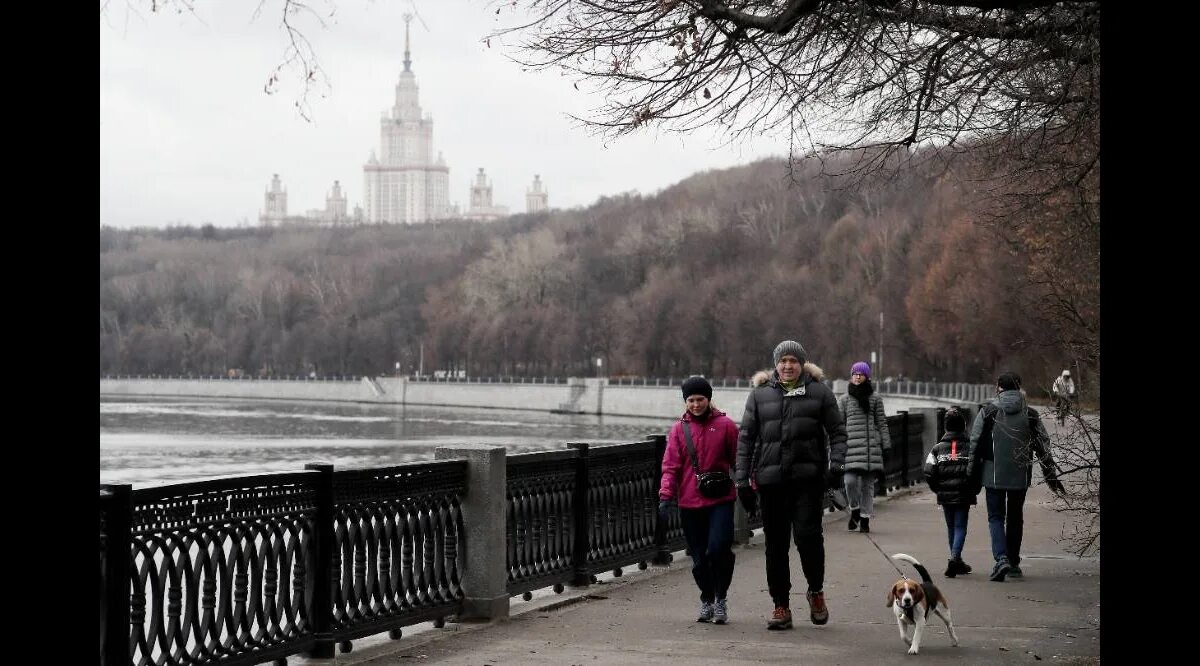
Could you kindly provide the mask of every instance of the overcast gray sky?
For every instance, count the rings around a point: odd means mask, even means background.
[[[196,14],[128,10],[127,5],[112,5],[100,18],[100,224],[125,227],[179,224],[233,226],[245,220],[255,225],[271,175],[278,172],[289,193],[289,214],[324,207],[325,193],[339,179],[351,207],[362,202],[362,167],[372,149],[379,149],[379,117],[393,103],[395,83],[403,67],[404,13],[414,6],[413,0],[341,0],[332,5],[316,0],[312,6],[328,16],[326,28],[303,16],[299,22],[331,84],[325,97],[310,97],[311,123],[295,111],[300,85],[289,72],[274,95],[263,94],[263,85],[282,59],[287,42],[280,26],[279,1],[267,0],[260,16],[254,17],[256,3],[243,0],[196,0]],[[648,195],[703,169],[727,167],[786,152],[788,146],[763,139],[725,147],[719,135],[642,134],[607,142],[579,127],[566,114],[584,115],[602,101],[574,89],[573,80],[554,73],[526,73],[504,56],[514,50],[493,40],[490,48],[482,42],[491,31],[515,20],[510,10],[498,15],[487,0],[415,0],[415,8],[428,28],[413,20],[412,58],[423,110],[434,115],[434,149],[442,152],[450,169],[450,201],[466,208],[470,177],[482,166],[493,180],[495,203],[523,213],[525,191],[537,173],[546,184],[552,208],[588,205],[599,197],[636,189]]]

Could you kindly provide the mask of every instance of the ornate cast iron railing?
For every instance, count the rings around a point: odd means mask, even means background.
[[[338,472],[334,473],[335,541],[332,576],[333,588],[333,630],[340,640],[375,634],[459,612],[463,597],[460,556],[465,535],[460,508],[466,485],[466,463],[460,459],[389,467]]]
[[[467,461],[445,459],[376,469],[334,471],[331,465],[310,465],[302,472],[221,479],[132,490],[124,485],[100,486],[101,664],[256,664],[303,652],[329,658],[338,642],[348,651],[350,639],[388,631],[396,638],[404,626],[461,613],[465,596],[463,556],[472,526],[464,524],[460,508],[467,491]],[[506,458],[506,564],[508,593],[529,595],[536,588],[590,583],[598,572],[670,561],[670,553],[683,549],[684,540],[677,511],[661,521],[656,509],[665,436],[654,435],[639,443],[615,445],[572,444],[565,450],[512,455]],[[922,463],[922,417],[903,412],[887,420],[893,445],[877,493],[919,482]],[[748,527],[761,527],[761,518],[754,517]]]
[[[620,566],[636,563],[643,569],[656,554],[655,533],[661,458],[653,440],[630,444],[599,446],[587,450],[588,510],[586,523],[589,528],[586,565],[591,573],[611,569],[618,575]]]
[[[577,449],[511,455],[506,458],[506,503],[506,569],[508,573],[507,587],[510,594],[528,593],[533,590],[553,585],[558,592],[573,578],[575,533],[577,523],[575,497],[580,456]]]
[[[128,544],[131,559],[128,663],[139,665],[177,663],[257,663],[308,648],[312,642],[311,601],[313,559],[309,544],[316,511],[316,475],[303,472],[215,480],[134,490]]]
[[[101,664],[256,664],[303,652],[332,657],[334,644],[365,635],[390,631],[397,637],[401,627],[459,612],[463,597],[460,556],[466,536],[459,507],[466,480],[465,461],[450,460],[335,473],[331,465],[309,465],[308,471],[213,480],[137,489],[122,485],[101,486]]]

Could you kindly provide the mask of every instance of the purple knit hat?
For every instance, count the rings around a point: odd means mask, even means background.
[[[871,369],[868,363],[864,361],[860,361],[853,364],[851,368],[851,374],[860,373],[869,379],[871,374]]]

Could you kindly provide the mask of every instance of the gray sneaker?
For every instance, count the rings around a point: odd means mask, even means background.
[[[711,602],[701,601],[700,604],[698,613],[697,622],[709,622],[713,620],[714,616],[714,606]]]
[[[990,580],[996,582],[1003,582],[1011,569],[1011,567],[1007,559],[1001,559],[996,564],[990,576]]]
[[[1010,565],[1009,572],[1008,570],[1007,576],[1013,578],[1023,578],[1023,573],[1018,565]]]
[[[715,600],[713,605],[712,620],[714,624],[724,624],[728,621],[727,604],[727,599],[719,598]]]

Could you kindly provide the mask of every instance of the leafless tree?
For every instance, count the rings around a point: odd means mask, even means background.
[[[312,22],[320,29],[326,28],[325,17],[335,14],[335,0],[259,0],[251,18],[258,19],[265,11],[278,16],[280,20],[279,28],[284,33],[286,45],[279,64],[270,72],[263,86],[264,94],[274,94],[279,90],[282,78],[290,74],[299,82],[300,89],[294,102],[297,112],[306,120],[311,121],[310,95],[327,96],[329,89],[329,81],[306,34]],[[126,20],[130,14],[140,14],[140,9],[148,7],[151,13],[171,12],[196,15],[196,0],[126,0],[124,8]],[[115,9],[110,0],[99,0],[100,20],[108,20]],[[317,9],[319,3],[324,9]]]
[[[1005,137],[1027,137],[1020,147],[1070,144],[1099,124],[1100,0],[521,0],[497,4],[523,8],[532,20],[500,30],[494,36],[519,38],[515,59],[528,67],[558,69],[577,77],[605,100],[592,117],[578,119],[602,132],[617,136],[651,125],[682,132],[715,125],[726,129],[732,139],[759,133],[783,134],[792,142],[794,156],[853,150],[860,158],[854,168],[867,173],[898,162],[919,146],[938,147],[936,154]],[[1077,175],[1096,166],[1099,146],[1070,165]]]
[[[717,126],[733,141],[761,133],[787,139],[794,165],[814,156],[856,177],[900,174],[916,161],[935,160],[967,184],[977,201],[972,215],[1001,242],[989,244],[989,252],[1024,257],[1029,265],[1020,281],[1025,316],[1040,317],[1044,339],[1031,342],[1067,352],[1099,381],[1099,340],[1100,0],[522,0],[496,4],[523,8],[530,20],[498,31],[493,37],[516,38],[514,59],[529,68],[559,70],[605,101],[580,122],[604,135],[616,137],[645,128],[684,132]],[[1072,490],[1062,502],[1063,510],[1090,518],[1073,538],[1080,554],[1098,543],[1099,424],[1080,420],[1066,440],[1064,480]],[[840,152],[853,159],[827,160]]]
[[[1054,497],[1054,504],[1057,510],[1070,516],[1074,519],[1065,525],[1062,537],[1068,551],[1082,557],[1096,553],[1100,548],[1100,503],[1101,461],[1099,420],[1096,415],[1072,413],[1058,429],[1058,433],[1054,440],[1054,455],[1064,487],[1065,492]]]

